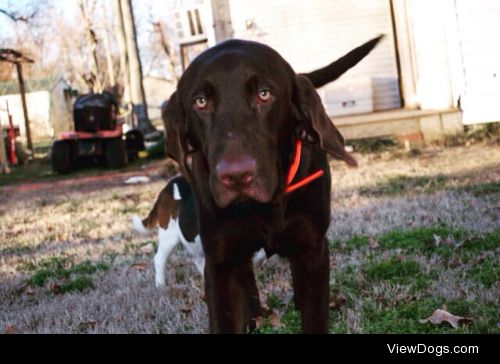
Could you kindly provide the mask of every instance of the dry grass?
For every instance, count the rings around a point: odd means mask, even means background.
[[[152,257],[154,253],[155,237],[139,237],[131,231],[131,214],[145,215],[165,182],[157,178],[147,185],[127,186],[117,180],[107,184],[105,189],[98,183],[85,186],[72,186],[56,191],[13,192],[0,189],[0,332],[45,333],[195,333],[207,331],[207,314],[201,291],[202,283],[185,253],[179,249],[173,255],[168,266],[169,288],[160,291],[154,288]],[[428,150],[416,157],[388,153],[359,155],[360,168],[351,170],[336,162],[332,163],[333,171],[332,222],[329,234],[332,244],[332,290],[346,296],[346,305],[332,314],[332,332],[396,332],[402,328],[381,325],[399,304],[428,306],[460,300],[486,306],[500,300],[498,281],[488,287],[484,282],[463,277],[474,276],[478,262],[465,257],[452,269],[448,266],[455,256],[445,257],[434,253],[424,258],[421,251],[411,252],[381,247],[372,249],[364,245],[353,248],[359,236],[379,238],[389,232],[441,225],[452,231],[462,230],[479,235],[499,229],[500,215],[498,183],[500,179],[500,151],[496,146],[480,144],[467,147]],[[271,258],[257,273],[264,300],[281,314],[286,327],[295,329],[297,317],[288,307],[292,296],[286,264],[277,258]],[[366,277],[391,257],[415,262],[426,283],[418,290],[406,281],[388,280]],[[499,263],[493,251],[480,254],[482,262]],[[36,275],[45,277],[41,284],[34,284]],[[487,331],[487,320],[482,320],[480,331]],[[101,268],[86,270],[80,268],[88,266]]]

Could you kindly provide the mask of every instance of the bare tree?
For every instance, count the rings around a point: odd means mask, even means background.
[[[86,30],[86,39],[88,44],[89,54],[89,59],[92,60],[92,70],[87,78],[88,82],[92,84],[94,92],[103,92],[102,77],[101,70],[100,70],[97,52],[98,41],[96,33],[93,28],[93,25],[90,18],[90,15],[93,11],[95,4],[88,1],[78,0],[78,3],[80,12],[80,16]]]
[[[170,71],[174,82],[177,83],[178,79],[176,71],[176,56],[171,47],[168,40],[164,30],[164,27],[161,21],[152,22],[154,32],[158,35],[161,48],[167,57],[170,67]]]
[[[104,48],[105,52],[108,71],[108,82],[109,86],[113,87],[116,85],[114,68],[113,61],[109,39],[110,31],[107,20],[107,9],[104,2],[101,2],[102,16],[102,21],[101,23],[103,35],[102,36]]]
[[[26,14],[22,14],[16,11],[8,11],[2,8],[0,8],[0,13],[3,14],[15,22],[22,22],[27,23],[37,15],[37,10],[34,10]]]
[[[40,0],[8,8],[0,5],[0,16],[6,16],[13,21],[11,36],[7,38],[1,34],[2,46],[19,50],[38,61],[33,65],[28,65],[24,71],[26,79],[63,77],[81,89],[100,92],[106,86],[115,86],[116,83],[123,84],[123,102],[131,104],[140,129],[147,133],[155,130],[148,119],[147,106],[142,81],[142,72],[137,43],[134,17],[131,0],[113,0],[114,18],[107,15],[102,1],[92,0],[76,0],[76,19],[71,19],[64,15],[65,5],[47,0]],[[9,79],[14,73],[11,67],[1,67],[0,78]],[[116,20],[116,29],[111,29],[110,21]],[[110,32],[117,36],[110,37]],[[119,66],[115,64],[119,58]]]
[[[125,30],[120,2],[120,0],[113,0],[113,4],[114,8],[116,23],[115,24],[116,28],[115,33],[120,55],[120,73],[123,77],[123,103],[127,104],[131,103],[130,92],[131,87],[130,82],[129,65],[125,32]]]
[[[156,130],[152,125],[148,117],[146,100],[142,80],[142,68],[139,55],[134,17],[133,13],[131,0],[114,0],[119,2],[121,12],[117,13],[117,18],[121,14],[128,61],[128,68],[130,83],[130,97],[134,113],[137,116],[138,126],[144,133],[149,133]]]

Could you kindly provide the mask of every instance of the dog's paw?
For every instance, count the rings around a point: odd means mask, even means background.
[[[155,282],[156,289],[157,288],[165,288],[166,286],[166,284],[164,280],[160,279],[156,279]]]

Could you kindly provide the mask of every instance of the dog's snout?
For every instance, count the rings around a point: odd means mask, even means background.
[[[255,159],[248,157],[245,157],[234,160],[222,160],[217,163],[216,168],[216,176],[220,183],[229,188],[240,188],[249,186],[254,180],[256,172],[256,163]]]

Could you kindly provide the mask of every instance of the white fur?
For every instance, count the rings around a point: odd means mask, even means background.
[[[188,242],[183,235],[179,226],[179,234],[180,240],[182,244],[191,255],[193,257],[193,261],[200,274],[204,277],[204,271],[205,261],[203,249],[201,242],[201,238],[198,234],[195,238],[194,242]]]
[[[163,287],[166,285],[165,280],[165,269],[167,260],[175,246],[180,242],[190,254],[199,273],[204,277],[205,258],[200,236],[196,235],[194,242],[187,241],[180,230],[178,219],[171,219],[166,229],[158,227],[158,250],[154,258],[155,272],[155,281],[156,287]],[[133,216],[132,221],[134,229],[141,234],[147,234],[148,230],[144,226],[141,220],[138,216]],[[255,253],[252,260],[254,265],[259,265],[266,257],[264,250],[262,249]],[[174,195],[175,193],[175,185],[174,186]]]
[[[159,227],[158,230],[158,241],[159,243],[158,250],[154,258],[155,268],[155,279],[156,287],[165,287],[165,270],[166,262],[174,247],[180,242],[177,221],[173,219],[171,219],[166,229]]]
[[[262,261],[266,258],[266,254],[264,250],[264,249],[261,248],[260,250],[255,253],[252,259],[254,266],[257,266],[262,263]]]
[[[175,182],[173,185],[173,199],[177,201],[182,200],[182,198],[177,185]]]
[[[149,234],[148,233],[148,231],[143,224],[141,219],[136,215],[135,214],[132,218],[132,223],[135,230],[139,233],[143,235]]]

